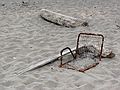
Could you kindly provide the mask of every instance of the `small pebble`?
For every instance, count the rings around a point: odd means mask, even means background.
[[[2,6],[5,6],[5,4],[2,4]]]
[[[84,22],[83,21],[82,26],[87,27],[89,26],[88,23],[89,22]]]
[[[16,59],[16,57],[13,57],[13,59]]]

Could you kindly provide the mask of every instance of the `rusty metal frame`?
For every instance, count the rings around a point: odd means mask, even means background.
[[[70,66],[72,65],[67,64],[72,61],[72,60],[67,62],[63,63],[62,58],[63,60],[63,51],[68,49],[73,57],[73,60],[75,59],[76,59],[78,54],[79,54],[79,39],[81,35],[87,35],[98,36],[102,37],[102,42],[100,52],[99,59],[101,62],[102,53],[103,49],[104,37],[102,34],[86,33],[80,33],[78,36],[77,40],[77,44],[75,52],[75,54],[73,54],[72,50],[68,47],[65,48],[61,50],[60,55],[61,55],[60,59],[61,63],[60,63],[59,67],[62,67],[66,64]],[[95,64],[90,66],[85,69],[82,70],[82,69],[77,70],[73,65],[72,67],[74,68],[71,68],[80,72],[83,72],[89,69],[94,67],[98,64],[100,63],[95,63]]]
[[[100,52],[100,56],[99,54],[100,58],[100,62],[101,60],[103,48],[104,38],[105,37],[101,34],[89,33],[80,33],[78,36],[77,40],[76,53],[75,58],[77,58],[77,54],[79,53],[79,39],[81,35],[87,35],[98,36],[102,37],[102,42]]]

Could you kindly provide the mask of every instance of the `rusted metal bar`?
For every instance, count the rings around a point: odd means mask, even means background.
[[[85,72],[85,71],[97,66],[99,63],[96,63],[84,69],[80,69],[77,71],[81,72]]]
[[[73,54],[71,49],[68,47],[65,48],[60,51],[61,56],[60,59],[61,60],[60,67],[61,67],[65,64],[69,62],[63,63],[62,61],[63,55],[63,51],[67,50],[68,49],[73,57],[74,60],[75,58],[74,54]]]

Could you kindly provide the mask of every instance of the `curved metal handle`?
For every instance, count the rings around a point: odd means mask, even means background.
[[[68,47],[65,48],[60,51],[61,57],[60,58],[61,62],[60,66],[64,65],[63,64],[62,61],[63,55],[63,51],[67,49],[68,49],[73,57],[74,60],[75,58],[74,54],[73,54],[71,49]]]

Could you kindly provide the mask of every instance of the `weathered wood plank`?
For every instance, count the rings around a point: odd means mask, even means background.
[[[44,19],[48,21],[62,26],[69,27],[75,27],[83,25],[81,26],[87,26],[88,24],[88,23],[80,20],[80,19],[72,17],[58,13],[45,9],[41,9],[40,14],[40,16]]]

